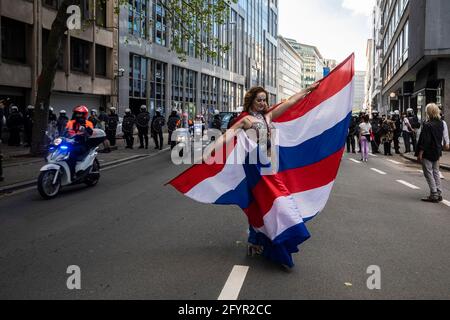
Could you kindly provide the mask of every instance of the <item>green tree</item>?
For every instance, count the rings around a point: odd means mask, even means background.
[[[217,28],[226,23],[230,12],[229,7],[232,2],[236,4],[237,0],[155,0],[155,3],[163,8],[168,19],[168,25],[171,30],[170,48],[177,53],[180,59],[184,60],[188,53],[189,47],[194,48],[196,56],[201,57],[208,56],[214,58],[228,50],[229,44],[222,42],[217,36]],[[48,41],[44,51],[42,72],[39,76],[37,86],[37,94],[35,102],[35,115],[31,148],[30,152],[34,155],[42,155],[45,151],[47,141],[45,133],[47,129],[48,122],[49,104],[58,62],[58,58],[61,53],[64,34],[68,31],[67,22],[70,16],[67,12],[67,8],[72,5],[80,6],[82,1],[95,1],[93,0],[60,0],[57,14],[50,31]],[[128,6],[135,1],[129,0],[96,0],[100,1],[114,1],[115,13],[119,14],[121,6]],[[83,26],[86,27],[96,19],[91,20],[83,19]]]

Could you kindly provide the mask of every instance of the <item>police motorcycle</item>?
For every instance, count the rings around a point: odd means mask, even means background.
[[[100,178],[100,165],[97,157],[99,146],[106,139],[106,135],[104,131],[100,129],[93,129],[92,135],[88,138],[86,143],[88,151],[77,158],[73,176],[68,162],[72,149],[76,143],[75,137],[58,137],[50,144],[46,160],[47,164],[42,167],[38,178],[38,190],[41,196],[45,199],[51,199],[55,198],[64,186],[79,184],[83,183],[89,186],[95,186],[98,182]]]

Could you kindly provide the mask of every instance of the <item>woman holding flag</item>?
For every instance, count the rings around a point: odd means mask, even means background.
[[[194,165],[169,183],[187,197],[202,203],[221,205],[237,205],[244,211],[250,224],[248,254],[260,254],[277,263],[290,268],[294,266],[292,254],[299,251],[298,246],[311,237],[305,225],[324,209],[331,193],[345,148],[345,144],[352,115],[352,106],[354,86],[354,55],[352,54],[325,78],[308,88],[303,90],[279,105],[269,108],[267,92],[261,87],[252,88],[245,96],[244,110],[229,130],[204,152],[203,163]],[[264,154],[264,149],[270,152]]]

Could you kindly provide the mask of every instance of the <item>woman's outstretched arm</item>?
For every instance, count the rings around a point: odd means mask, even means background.
[[[279,117],[290,108],[295,105],[301,100],[305,98],[308,94],[315,90],[319,85],[318,81],[308,88],[304,89],[290,98],[290,99],[283,103],[271,112],[270,115],[271,119],[274,120]]]

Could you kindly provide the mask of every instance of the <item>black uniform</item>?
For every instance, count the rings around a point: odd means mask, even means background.
[[[393,120],[395,124],[396,128],[394,132],[394,146],[395,152],[396,154],[400,154],[400,151],[399,140],[402,134],[402,122],[399,115],[395,115],[393,119]]]
[[[355,138],[357,134],[358,118],[356,117],[352,117],[352,119],[349,128],[347,139],[347,153],[353,152],[351,153],[356,153],[356,148],[355,150],[356,144]]]
[[[136,124],[138,131],[138,135],[140,142],[140,148],[144,148],[144,140],[145,142],[145,148],[148,149],[148,140],[149,142],[148,134],[149,130],[150,114],[146,111],[142,111],[144,112],[139,113],[136,119]]]
[[[24,118],[24,122],[25,146],[28,147],[31,145],[32,137],[32,132],[34,120],[34,110],[30,109],[28,109],[26,113]]]
[[[66,129],[65,130],[68,120],[69,122],[69,118],[65,115],[62,114],[58,117],[57,122],[57,129],[59,133],[59,134],[61,137],[64,133]]]
[[[111,114],[107,116],[106,127],[106,134],[111,146],[115,146],[116,144],[116,132],[119,121],[119,118],[117,114]]]
[[[23,124],[23,117],[21,113],[17,111],[12,111],[7,120],[7,125],[9,132],[9,136],[8,145],[11,146],[20,146],[21,138],[20,140],[20,135],[21,127]]]
[[[153,118],[151,125],[152,136],[154,140],[155,144],[155,149],[159,149],[162,150],[163,148],[163,128],[165,125],[165,120],[163,116],[158,112],[157,112],[155,116]]]
[[[124,134],[124,138],[126,141],[127,147],[125,148],[133,149],[134,141],[133,130],[134,132],[134,126],[136,122],[136,117],[132,114],[125,114],[122,125],[122,130]]]
[[[178,121],[180,120],[180,117],[176,111],[173,111],[171,115],[169,116],[167,124],[168,126],[168,133],[169,135],[168,140],[168,144],[171,145],[172,137],[173,132],[176,131]]]
[[[374,116],[372,120],[371,121],[372,131],[374,135],[375,138],[372,142],[371,140],[372,152],[375,154],[379,153],[379,147],[381,140],[381,125],[382,121],[378,116]]]

